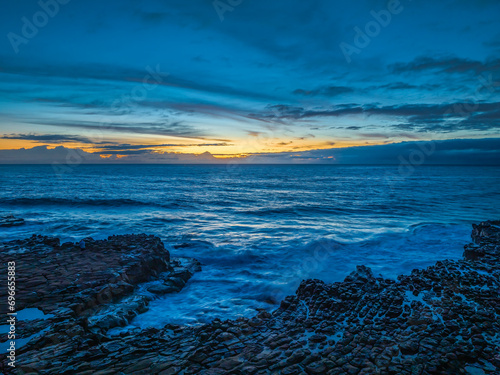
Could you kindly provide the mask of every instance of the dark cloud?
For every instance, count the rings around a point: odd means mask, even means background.
[[[150,154],[154,153],[154,150],[149,149],[146,149],[142,150],[122,150],[116,151],[112,150],[98,151],[92,153],[92,154],[103,155],[133,155],[146,154]]]
[[[411,90],[430,91],[435,90],[443,86],[439,84],[412,84],[404,82],[393,82],[395,83],[390,83],[382,85],[372,86],[368,89],[385,90]]]
[[[249,118],[267,122],[279,122],[285,119],[300,119],[303,115],[305,111],[304,108],[296,106],[281,104],[276,105],[267,105],[263,112],[259,113],[252,113],[247,116]]]
[[[332,150],[331,156],[335,157],[338,163],[343,164],[396,164],[408,170],[422,165],[443,164],[459,165],[463,164],[484,165],[500,165],[500,139],[461,139],[441,141],[411,142],[405,142],[376,146],[355,147],[342,149],[338,151]],[[321,155],[321,152],[315,152],[316,155]],[[417,159],[418,163],[410,161]]]
[[[215,147],[230,146],[230,144],[223,142],[225,143],[211,143],[189,144],[164,144],[142,145],[135,145],[128,144],[110,145],[100,146],[99,148],[105,151],[112,151],[131,150],[148,149],[166,147]]]
[[[159,153],[148,149],[116,151],[101,151],[94,153],[89,153],[79,149],[72,149],[61,146],[51,149],[46,146],[40,146],[29,149],[5,150],[0,150],[0,159],[4,163],[32,163],[47,164],[56,163],[67,164],[71,167],[78,163],[175,163],[213,163],[222,164],[235,162],[264,164],[268,163],[351,164],[368,164],[377,165],[387,164],[399,166],[401,174],[407,173],[422,165],[500,165],[500,138],[486,138],[484,139],[457,139],[437,141],[403,142],[372,146],[365,146],[342,148],[332,148],[316,150],[274,153],[259,153],[240,158],[228,158],[218,159],[208,152],[199,154]],[[105,158],[100,156],[111,156]]]
[[[252,114],[251,117],[265,121],[299,120],[329,117],[339,117],[352,115],[381,116],[392,118],[405,119],[404,123],[397,123],[394,127],[401,129],[422,132],[451,132],[461,130],[481,130],[500,129],[500,119],[498,115],[500,108],[500,102],[482,103],[475,103],[471,101],[446,104],[409,104],[388,106],[370,105],[355,105],[338,107],[322,110],[309,110],[304,108],[285,105],[278,105],[268,106],[266,111],[261,114]],[[350,127],[349,130],[359,130],[358,127]]]
[[[42,145],[28,149],[22,148],[23,149],[0,150],[0,160],[5,164],[53,164],[55,173],[59,170],[67,171],[73,169],[80,164],[139,163],[165,163],[169,164],[186,163],[216,163],[220,161],[214,158],[210,153],[194,154],[164,153],[159,153],[151,150],[100,151],[93,153],[78,149],[68,148],[61,146],[50,148],[46,145]]]
[[[500,138],[488,138],[484,139],[457,139],[438,141],[403,142],[380,145],[325,149],[291,153],[253,155],[252,161],[256,163],[271,163],[282,162],[294,163],[302,161],[305,163],[350,164],[395,165],[399,167],[396,171],[397,176],[404,177],[418,167],[424,165],[500,165]]]
[[[132,124],[120,123],[106,122],[76,121],[72,122],[39,120],[35,124],[57,127],[61,127],[69,129],[83,129],[96,131],[96,135],[109,131],[121,133],[132,134],[158,135],[184,138],[207,139],[205,132],[195,129],[191,126],[180,122],[162,123],[136,123]],[[24,121],[28,123],[34,123],[31,121]]]
[[[390,137],[386,134],[378,133],[361,133],[358,135],[368,139],[387,139]]]
[[[241,110],[233,108],[224,103],[199,103],[179,102],[163,100],[134,100],[126,95],[106,101],[102,100],[94,100],[87,102],[81,102],[81,99],[77,99],[64,97],[52,97],[48,98],[36,97],[29,100],[63,108],[75,109],[75,113],[82,114],[82,109],[86,115],[96,115],[115,116],[134,115],[137,110],[145,110],[156,116],[160,115],[164,117],[174,117],[183,114],[192,115],[190,114],[205,115],[217,118],[230,118],[234,119],[245,120],[246,113]]]
[[[414,72],[416,73],[428,70],[434,70],[443,73],[465,73],[470,72],[477,75],[486,72],[496,72],[500,70],[500,59],[492,59],[483,62],[476,60],[454,57],[440,57],[442,58],[424,56],[423,57],[419,57],[408,63],[396,63],[389,66],[390,70],[394,73]]]
[[[39,146],[28,149],[22,148],[23,149],[0,150],[0,159],[2,163],[13,164],[22,164],[26,163],[33,164],[44,164],[61,163],[65,164],[70,162],[83,161],[90,163],[96,163],[101,162],[101,158],[99,156],[88,153],[80,149],[73,149],[60,146],[51,149],[46,145],[42,146]]]
[[[146,101],[139,103],[139,106],[148,108],[161,109],[165,109],[190,114],[201,114],[208,115],[212,117],[231,118],[241,118],[245,114],[240,110],[231,108],[218,103],[214,104],[204,103],[177,103],[162,101]]]
[[[0,139],[21,140],[28,140],[43,143],[48,143],[55,144],[60,143],[75,142],[95,145],[103,151],[95,153],[107,153],[104,151],[113,151],[120,155],[120,151],[128,151],[146,149],[150,149],[164,147],[219,147],[230,146],[231,144],[225,142],[211,143],[199,143],[181,144],[177,143],[159,144],[139,145],[141,144],[120,144],[115,142],[101,141],[97,141],[84,137],[72,135],[48,134],[38,135],[40,134],[4,134]]]
[[[172,74],[165,68],[159,64],[145,64],[142,69],[129,68],[123,65],[98,64],[93,63],[70,65],[51,64],[53,65],[32,64],[12,56],[0,55],[0,75],[17,75],[29,77],[40,77],[44,79],[53,79],[60,78],[67,79],[67,82],[57,81],[57,85],[73,85],[76,80],[80,85],[82,79],[93,80],[86,83],[88,85],[102,81],[133,83],[140,85],[145,85],[149,87],[158,86],[187,89],[201,92],[214,93],[247,98],[268,99],[277,99],[277,96],[261,90],[250,90],[232,85],[221,85],[219,81],[215,82],[201,79],[195,80]]]
[[[133,81],[142,80],[148,75],[147,66],[142,70],[128,68],[121,66],[116,66],[104,64],[82,64],[69,66],[67,65],[55,65],[33,64],[22,60],[18,60],[17,57],[3,55],[1,59],[0,70],[0,74],[42,77],[64,78],[73,79],[88,79],[112,81]],[[164,72],[158,67],[157,71],[160,73],[159,78],[167,79],[169,72]],[[157,67],[150,67],[154,72]]]
[[[354,88],[343,86],[325,86],[327,87],[322,87],[310,90],[298,89],[293,92],[295,95],[306,96],[312,96],[310,97],[317,96],[333,97],[341,95],[354,92]]]
[[[397,83],[386,84],[388,85],[379,86],[382,88],[386,88],[392,90],[401,90],[414,89],[418,88],[418,86],[402,82],[395,82]]]
[[[359,133],[359,136],[363,137],[367,139],[387,139],[393,138],[405,139],[403,138],[412,139],[418,139],[418,137],[408,133],[403,133],[388,132],[384,133]]]
[[[91,140],[85,137],[74,135],[43,134],[10,134],[4,135],[0,137],[0,138],[5,139],[27,140],[39,142],[52,143],[56,143],[75,142],[92,144],[96,143]]]

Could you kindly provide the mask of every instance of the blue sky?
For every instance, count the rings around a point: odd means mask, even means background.
[[[148,156],[177,153],[196,155],[208,152],[217,157],[246,157],[253,154],[297,153],[355,146],[381,145],[404,141],[497,138],[500,134],[500,34],[498,1],[394,1],[361,1],[349,3],[337,1],[189,0],[113,1],[41,0],[6,1],[0,20],[0,149],[32,148],[38,146],[76,148],[108,160],[140,154],[147,162]]]

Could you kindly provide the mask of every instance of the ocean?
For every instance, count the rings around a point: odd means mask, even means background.
[[[225,319],[255,315],[256,309],[273,310],[284,296],[293,294],[302,279],[315,278],[328,282],[341,281],[359,265],[370,266],[375,274],[388,278],[410,273],[412,269],[429,266],[438,260],[461,258],[464,244],[470,241],[471,224],[488,219],[500,219],[500,167],[460,166],[422,166],[408,171],[396,166],[268,165],[76,165],[64,174],[57,174],[51,165],[0,165],[0,216],[13,214],[26,220],[26,225],[0,229],[0,242],[40,234],[60,237],[62,242],[77,241],[89,236],[99,240],[113,234],[144,233],[159,235],[173,257],[195,257],[203,264],[203,270],[195,275],[181,292],[151,301],[149,311],[136,317],[130,325],[140,327],[160,327],[167,323],[192,324],[208,322],[216,318]]]

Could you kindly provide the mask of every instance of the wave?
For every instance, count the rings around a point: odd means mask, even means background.
[[[258,208],[254,209],[238,210],[237,212],[241,214],[248,215],[264,216],[280,214],[296,214],[297,212],[297,207],[278,207],[274,208]]]
[[[143,206],[169,208],[181,208],[180,204],[174,202],[166,204],[162,204],[153,202],[148,202],[132,199],[102,199],[98,198],[90,199],[81,199],[53,198],[46,197],[42,198],[15,198],[3,199],[0,203],[1,205],[18,206],[69,206],[73,207],[84,206],[120,207],[131,206]]]
[[[404,243],[410,240],[417,242],[425,243],[428,241],[445,241],[449,238],[468,236],[470,230],[468,225],[462,224],[450,224],[431,222],[422,222],[409,225],[406,230],[388,231],[367,235],[365,239],[343,240],[339,240],[326,237],[313,240],[307,243],[301,250],[306,253],[311,253],[320,248],[330,250],[343,250],[348,248],[371,247],[376,248],[388,244]]]
[[[386,212],[389,210],[401,209],[402,208],[406,209],[410,208],[405,206],[385,205],[372,205],[369,207],[328,207],[299,204],[297,205],[282,207],[262,207],[250,209],[237,210],[237,213],[247,215],[263,216],[274,215],[290,215],[309,216],[312,214],[325,215],[335,215],[339,216],[347,214],[354,214],[358,215],[363,214],[373,214]]]
[[[317,255],[321,253],[331,254],[332,252],[344,250],[348,246],[353,244],[345,243],[332,239],[326,238],[322,238],[320,239],[314,240],[308,243],[301,249],[301,253],[307,255]]]
[[[407,273],[416,268],[425,267],[434,263],[439,260],[450,259],[460,259],[463,252],[463,245],[469,241],[470,229],[468,225],[460,224],[419,223],[410,226],[403,232],[387,232],[379,233],[363,240],[352,242],[338,241],[334,239],[324,238],[308,242],[299,252],[289,251],[290,256],[300,257],[304,276],[311,278],[318,278],[331,281],[340,281],[358,265],[365,265],[371,267],[376,274],[380,273],[387,277],[395,277],[402,273]]]

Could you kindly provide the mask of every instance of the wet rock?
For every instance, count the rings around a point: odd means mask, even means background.
[[[181,289],[177,286],[164,284],[155,284],[149,287],[148,286],[148,291],[156,294],[161,295],[169,293],[174,293],[179,291]]]
[[[307,350],[298,350],[294,352],[293,353],[286,361],[289,364],[297,364],[303,361],[307,356],[307,355],[311,353]]]
[[[217,340],[222,342],[231,340],[235,339],[235,336],[232,334],[227,332],[223,332],[217,336]]]
[[[45,311],[54,313],[54,318],[18,327],[27,334],[49,327],[45,334],[19,351],[18,361],[26,372],[45,374],[101,373],[222,374],[417,374],[421,375],[482,373],[492,375],[500,373],[500,332],[498,292],[500,288],[500,222],[485,222],[473,227],[473,244],[467,245],[462,261],[443,260],[432,266],[398,277],[397,281],[375,277],[369,268],[360,265],[342,282],[327,284],[319,280],[303,280],[294,296],[288,296],[274,312],[260,311],[252,319],[240,318],[234,321],[215,320],[211,323],[195,327],[184,327],[170,324],[161,329],[131,330],[116,337],[107,335],[106,328],[123,322],[146,307],[150,296],[137,294],[137,284],[149,281],[148,291],[159,295],[168,288],[181,288],[201,265],[194,261],[169,259],[160,240],[150,236],[115,236],[103,242],[85,238],[85,249],[73,244],[60,244],[54,239],[39,236],[3,244],[10,253],[18,251],[24,274],[28,274],[20,291],[23,307],[39,306]],[[6,364],[4,357],[0,357],[2,366]]]
[[[351,282],[358,283],[356,282],[364,283],[375,278],[371,269],[368,267],[362,265],[360,266],[356,266],[356,270],[351,273],[345,280],[347,282]]]
[[[326,373],[327,369],[327,367],[321,362],[315,362],[308,365],[305,368],[307,374],[314,375],[321,375]]]
[[[324,335],[315,334],[309,338],[309,341],[314,343],[318,343],[326,340],[326,336]]]
[[[167,284],[176,287],[181,288],[185,285],[186,281],[182,278],[178,277],[173,276],[175,277],[170,277],[164,282]]]

